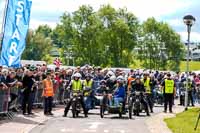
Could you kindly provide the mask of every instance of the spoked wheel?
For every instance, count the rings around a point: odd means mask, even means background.
[[[104,110],[105,110],[103,105],[101,105],[100,108],[100,114],[101,118],[104,118]]]

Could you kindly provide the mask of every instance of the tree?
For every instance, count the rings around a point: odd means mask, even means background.
[[[161,70],[166,70],[169,68],[173,70],[178,70],[177,65],[178,67],[180,63],[180,59],[182,58],[184,50],[183,49],[183,45],[180,40],[180,36],[167,24],[162,22],[157,22],[154,18],[150,18],[142,24],[142,31],[140,39],[141,41],[138,46],[140,50],[139,55],[138,53],[138,58],[142,61],[145,68]]]
[[[103,5],[96,13],[91,6],[84,5],[72,13],[65,12],[60,18],[59,24],[53,29],[46,25],[41,26],[35,31],[30,31],[27,37],[27,48],[23,56],[25,59],[42,59],[49,60],[50,56],[48,54],[51,47],[55,45],[60,52],[60,54],[63,64],[66,64],[73,57],[76,65],[82,65],[86,64],[95,65],[119,67],[127,67],[134,63],[134,60],[140,60],[145,68],[160,70],[164,70],[169,68],[174,70],[178,70],[178,66],[183,55],[184,51],[183,46],[180,40],[180,36],[167,24],[162,22],[157,22],[154,18],[150,18],[146,21],[140,24],[136,16],[125,8],[116,10],[109,5]],[[34,54],[38,52],[40,53],[37,58]],[[137,49],[137,52],[133,51]]]
[[[26,48],[22,56],[22,59],[29,60],[43,60],[49,62],[50,60],[49,56],[52,45],[52,42],[50,38],[46,37],[42,34],[38,32],[35,32],[31,30],[30,29],[27,35],[26,42]]]
[[[52,29],[47,25],[40,25],[36,30],[35,32],[38,33],[43,34],[44,37],[50,37],[52,32]]]
[[[127,12],[127,10],[125,9],[120,9],[117,11],[109,5],[107,5],[102,7],[99,11],[99,13],[101,20],[103,20],[104,27],[103,34],[102,38],[103,42],[109,46],[109,55],[108,60],[109,59],[112,66],[118,66],[125,67],[129,66],[132,62],[133,60],[132,55],[132,51],[134,47],[136,44],[137,39],[136,37],[138,33],[138,27],[139,27],[137,18],[131,13]]]

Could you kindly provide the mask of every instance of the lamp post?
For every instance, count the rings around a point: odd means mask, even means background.
[[[189,109],[188,108],[188,94],[189,84],[188,86],[189,82],[188,84],[189,74],[189,52],[190,38],[191,28],[193,24],[194,24],[196,19],[191,15],[187,15],[183,17],[183,20],[187,27],[188,37],[188,38],[187,42],[188,40],[187,45],[187,58],[186,71],[187,75],[186,73],[186,85],[185,100],[185,110]]]

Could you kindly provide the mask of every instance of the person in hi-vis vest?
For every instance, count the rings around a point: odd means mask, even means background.
[[[83,91],[83,85],[80,79],[81,78],[81,74],[79,73],[75,73],[73,76],[74,80],[71,81],[68,88],[70,90],[73,92],[74,90],[74,92],[78,91],[82,93]],[[66,117],[70,108],[72,101],[72,97],[69,102],[67,104],[65,108],[63,117]],[[85,117],[89,117],[87,115],[87,111],[85,107],[83,96],[81,96],[80,103],[83,109],[85,116]]]
[[[51,113],[52,109],[52,106],[54,93],[53,88],[53,83],[51,79],[51,73],[49,72],[47,72],[46,77],[47,75],[46,79],[43,80],[43,84],[44,90],[43,89],[44,104],[44,115],[53,115],[52,111]]]
[[[142,82],[143,83],[145,88],[145,92],[147,96],[147,102],[150,109],[151,113],[153,113],[153,103],[152,96],[152,92],[151,87],[152,89],[151,85],[152,85],[150,78],[149,79],[149,74],[148,73],[144,73],[143,77]]]
[[[193,90],[195,87],[194,83],[195,84],[196,83],[192,82],[192,81],[189,77],[188,79],[188,107],[190,105],[190,101],[193,107],[194,105],[193,94]],[[184,84],[184,88],[186,88],[187,86],[187,81],[185,81]]]
[[[164,101],[164,110],[165,114],[167,111],[167,107],[169,103],[169,112],[172,113],[172,111],[173,99],[176,91],[175,89],[175,85],[174,80],[171,79],[171,74],[169,73],[168,72],[167,76],[166,80],[165,78],[162,84],[163,89]]]
[[[93,80],[92,78],[94,77],[90,74],[86,74],[85,76],[85,80],[83,81],[84,91],[84,97],[87,97],[85,101],[85,104],[88,111],[88,108],[94,109],[95,107],[95,101],[97,101],[97,100],[94,93],[95,93]]]

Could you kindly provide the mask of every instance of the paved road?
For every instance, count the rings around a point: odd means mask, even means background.
[[[105,115],[105,118],[101,119],[98,113],[100,111],[98,110],[92,110],[88,118],[84,118],[82,114],[79,118],[72,118],[72,116],[70,112],[67,118],[64,118],[60,115],[59,117],[55,117],[41,124],[33,129],[30,133],[94,133],[133,133],[131,132],[138,133],[150,133],[147,126],[146,127],[145,120],[149,117],[147,117],[144,112],[140,117],[136,117],[132,120],[128,119],[128,115],[124,115],[122,119],[118,118],[118,115]],[[162,111],[162,108],[158,107],[157,106],[154,110],[155,113],[152,116]]]

